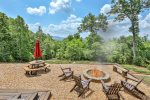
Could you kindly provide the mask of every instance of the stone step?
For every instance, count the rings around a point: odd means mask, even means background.
[[[16,94],[13,98],[12,96],[12,100],[16,100],[20,98],[21,98],[21,93]]]
[[[0,100],[50,100],[51,94],[51,92],[49,91],[35,91],[31,90],[33,91],[27,90],[23,91],[22,89],[20,93],[19,90],[13,90],[15,91],[11,90],[10,91],[8,90],[3,90],[5,91],[1,90],[0,91]]]
[[[29,95],[28,96],[25,100],[37,100],[38,98],[38,93],[34,93]]]
[[[38,99],[39,100],[49,100],[51,96],[51,92],[49,91],[45,92],[44,92],[41,94],[40,95]]]

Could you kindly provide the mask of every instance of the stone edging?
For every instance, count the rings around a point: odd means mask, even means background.
[[[103,71],[103,73],[106,75],[103,77],[98,77],[100,78],[93,77],[87,74],[88,71],[93,69],[86,69],[83,73],[83,75],[87,78],[89,78],[93,80],[100,81],[101,79],[105,81],[108,81],[110,78],[109,74]]]

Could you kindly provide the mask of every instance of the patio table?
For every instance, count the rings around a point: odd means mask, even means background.
[[[28,63],[31,65],[31,68],[38,68],[45,65],[45,61],[41,60],[35,60]]]

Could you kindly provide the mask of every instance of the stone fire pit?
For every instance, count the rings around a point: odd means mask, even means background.
[[[109,81],[110,79],[109,73],[108,75],[106,72],[105,72],[95,68],[95,70],[93,67],[92,69],[88,69],[84,71],[83,75],[87,78],[89,78],[93,80],[94,81],[100,81],[101,79],[105,81]]]

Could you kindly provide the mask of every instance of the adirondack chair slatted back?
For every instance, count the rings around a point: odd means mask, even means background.
[[[65,74],[66,70],[64,70],[61,66],[61,69],[63,73],[64,74]],[[68,71],[69,70],[67,70],[67,71]]]
[[[121,90],[122,86],[120,83],[116,83],[112,84],[109,88],[109,89],[107,93],[108,95],[113,94],[119,94],[117,93]]]
[[[123,85],[127,86],[127,87],[132,87],[127,85],[132,85],[132,86],[137,87],[143,81],[144,78],[141,79],[140,80],[138,78],[135,78],[135,77],[133,78],[126,77],[125,81],[122,82]],[[132,84],[130,84],[130,82],[127,81],[130,80],[136,83],[135,84],[132,83]],[[131,75],[131,74],[130,74]],[[133,75],[132,76],[133,76]],[[135,79],[134,78],[135,78]]]
[[[81,75],[79,76],[73,76],[75,82],[77,86],[80,86],[78,87],[83,88],[83,86],[81,82]]]
[[[129,84],[129,83],[125,81],[121,81],[121,84],[130,90],[133,90],[131,89],[135,88],[135,86],[131,84]]]
[[[141,80],[135,85],[131,84],[126,81],[121,81],[121,83],[125,89],[126,89],[136,97],[142,100],[150,100],[146,98],[149,98],[144,94],[146,93],[144,93],[140,90],[137,88],[137,85],[141,83],[143,79]]]

